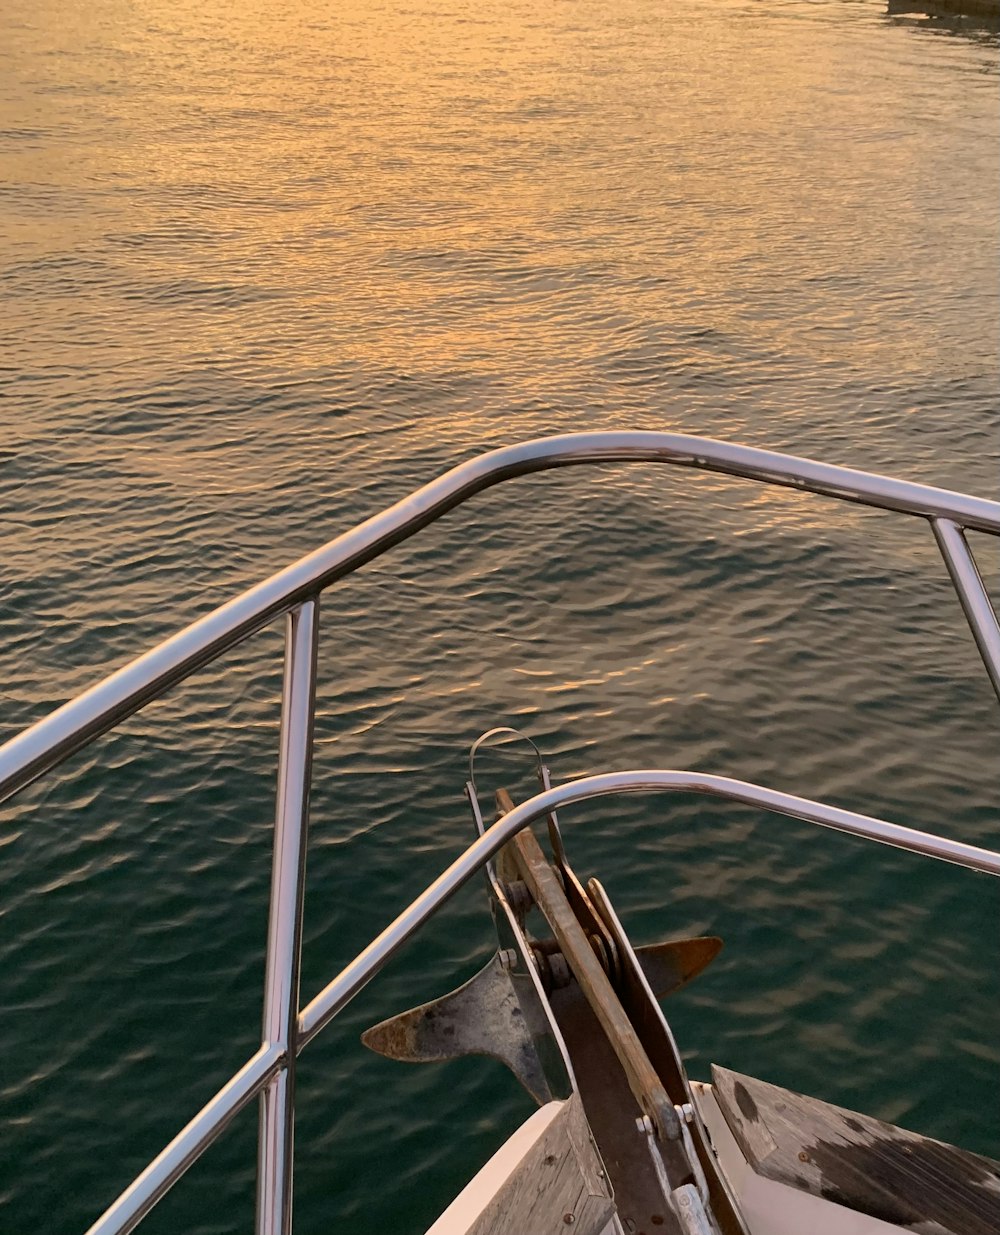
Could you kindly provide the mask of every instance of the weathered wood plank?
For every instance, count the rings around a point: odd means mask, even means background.
[[[786,1184],[888,1222],[929,1235],[997,1235],[1000,1230],[1000,1163],[876,1120],[713,1065],[713,1087],[716,1101],[744,1155],[759,1175]]]
[[[566,961],[584,992],[616,1053],[640,1108],[656,1125],[662,1141],[678,1141],[679,1127],[676,1113],[661,1080],[653,1067],[606,974],[601,966],[554,873],[532,832],[526,828],[509,842],[523,880],[545,915]],[[513,803],[505,790],[497,792],[497,803],[502,815],[512,809]]]
[[[592,1141],[579,1097],[574,1095],[550,1124],[468,1230],[468,1235],[564,1235],[570,1228],[575,1235],[596,1235],[605,1230],[614,1212],[614,1206],[600,1173],[600,1162]]]

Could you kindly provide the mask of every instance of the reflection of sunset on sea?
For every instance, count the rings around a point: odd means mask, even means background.
[[[0,48],[0,742],[170,631],[483,448],[577,429],[654,428],[725,438],[991,496],[997,488],[998,33],[986,20],[890,13],[885,0],[312,0],[87,0],[5,0]],[[461,793],[468,741],[492,723],[527,728],[566,777],[601,767],[664,766],[724,772],[985,844],[994,828],[995,707],[928,526],[711,474],[618,465],[521,479],[475,500],[324,596],[303,989],[308,998],[470,839]],[[258,1042],[281,650],[269,628],[15,800],[0,823],[0,1046],[7,1061],[0,1191],[4,1231],[81,1232]],[[640,939],[719,933],[728,949],[677,1015],[701,1075],[711,1057],[995,1156],[997,972],[986,949],[996,910],[982,889],[913,876],[889,854],[861,862],[835,839],[762,826],[754,815],[683,802],[587,819],[580,866],[601,874]],[[525,1112],[499,1073],[449,1064],[448,1082],[359,1057],[359,1029],[431,994],[436,976],[477,969],[490,930],[471,892],[344,1015],[347,1028],[303,1056],[295,1229],[327,1231],[334,1192],[353,1235],[422,1229]],[[144,1232],[253,1230],[253,1115],[249,1112],[141,1227]],[[989,586],[996,589],[997,548],[975,544]]]
[[[835,28],[790,14],[763,22],[737,6],[719,10],[711,40],[700,23],[640,3],[598,22],[592,6],[578,24],[510,9],[453,8],[449,21],[363,5],[186,9],[171,5],[109,11],[95,29],[81,12],[59,23],[60,54],[47,62],[33,114],[43,133],[67,131],[80,138],[72,153],[37,143],[16,153],[10,170],[61,201],[42,221],[30,199],[7,218],[12,241],[28,255],[57,242],[100,242],[117,278],[144,290],[108,301],[101,278],[76,289],[110,330],[169,332],[192,362],[230,352],[237,318],[251,368],[260,355],[291,370],[329,362],[332,341],[342,363],[488,374],[503,365],[533,397],[569,393],[574,381],[552,355],[600,382],[602,361],[621,353],[624,374],[696,366],[705,344],[677,345],[691,324],[823,366],[875,363],[891,354],[895,375],[928,362],[947,367],[953,336],[921,307],[927,280],[950,277],[956,258],[972,270],[991,234],[991,212],[961,212],[966,245],[954,253],[954,211],[927,208],[928,187],[945,175],[978,180],[988,168],[952,161],[952,128],[981,122],[937,100],[935,133],[920,132],[905,109],[873,105],[873,89],[902,89],[910,68],[883,55],[900,33],[886,26],[881,46],[850,14]],[[68,333],[68,348],[107,347],[120,362],[122,341]],[[869,305],[884,290],[892,293],[874,328]],[[60,186],[85,186],[64,200]],[[753,359],[729,354],[730,368]]]

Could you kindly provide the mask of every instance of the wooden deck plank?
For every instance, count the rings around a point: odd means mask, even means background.
[[[468,1231],[468,1235],[560,1235],[571,1228],[575,1235],[598,1235],[606,1229],[615,1210],[601,1175],[600,1161],[592,1141],[579,1097],[574,1095],[531,1148],[520,1165],[504,1183]]]
[[[759,1175],[792,1186],[868,1215],[929,1235],[997,1235],[1000,1230],[1000,1164],[909,1131],[713,1065],[713,1088],[717,1103],[746,1158]]]

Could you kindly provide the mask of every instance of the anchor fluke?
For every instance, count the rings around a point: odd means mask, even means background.
[[[367,1048],[386,1057],[407,1063],[438,1062],[475,1054],[492,1056],[505,1064],[540,1106],[553,1097],[511,978],[498,952],[478,974],[453,992],[384,1020],[363,1032],[360,1039]],[[663,999],[699,974],[722,948],[722,940],[716,937],[698,937],[638,947],[636,954],[655,997]]]
[[[723,947],[722,938],[714,936],[681,939],[637,947],[635,951],[645,977],[657,999],[662,999],[679,989],[705,969]]]
[[[465,984],[451,993],[387,1019],[365,1031],[361,1036],[362,1043],[374,1052],[399,1061],[412,1063],[442,1061],[472,1054],[489,1055],[506,1064],[539,1106],[552,1100],[553,1095],[547,1082],[512,982],[498,952],[483,969]]]

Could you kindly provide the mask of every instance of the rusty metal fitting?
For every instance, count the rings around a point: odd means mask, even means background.
[[[505,889],[508,901],[515,914],[520,916],[526,913],[532,906],[533,900],[527,887],[522,880],[514,880],[506,885]]]
[[[547,996],[554,990],[561,989],[569,985],[572,980],[572,974],[565,959],[553,941],[546,941],[531,944],[531,952],[537,968],[544,992]]]
[[[571,983],[573,976],[562,952],[553,952],[548,958],[553,989],[561,989],[566,987]]]

